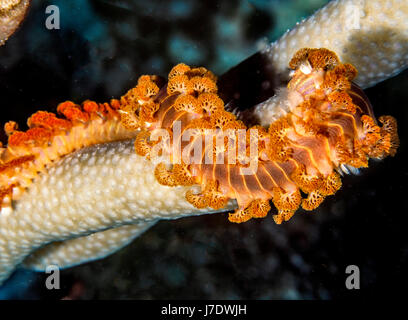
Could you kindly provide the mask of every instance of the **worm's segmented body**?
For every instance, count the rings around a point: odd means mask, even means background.
[[[380,158],[395,154],[398,143],[395,119],[389,116],[381,117],[382,127],[378,126],[369,102],[362,91],[350,81],[358,74],[353,66],[341,63],[335,53],[325,49],[301,49],[294,56],[288,66],[293,70],[287,87],[279,92],[279,96],[265,102],[254,109],[268,109],[271,118],[262,119],[263,126],[257,125],[248,128],[245,123],[224,109],[224,103],[217,95],[216,79],[212,73],[203,68],[192,69],[184,64],[179,64],[171,70],[167,84],[160,86],[160,79],[154,76],[141,76],[136,87],[122,97],[120,110],[124,126],[131,130],[141,130],[135,141],[136,152],[157,162],[155,174],[160,183],[171,186],[182,185],[200,186],[201,190],[193,188],[186,193],[186,199],[197,207],[222,208],[229,199],[237,199],[239,208],[228,217],[232,222],[242,222],[254,217],[264,217],[270,209],[269,200],[273,202],[278,211],[274,218],[277,223],[288,220],[300,206],[307,210],[312,210],[319,206],[326,196],[334,194],[342,185],[339,173],[352,171],[367,166],[369,158]]]

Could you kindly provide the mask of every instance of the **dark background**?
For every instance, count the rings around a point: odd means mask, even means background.
[[[226,213],[160,222],[127,247],[106,259],[61,271],[61,290],[49,291],[45,289],[45,275],[19,270],[0,290],[0,298],[59,299],[67,296],[76,299],[337,299],[348,299],[397,297],[408,289],[407,202],[407,130],[404,124],[408,122],[408,72],[406,71],[366,91],[377,115],[390,114],[398,120],[401,145],[396,157],[373,163],[358,176],[348,176],[343,179],[343,188],[334,196],[329,198],[313,213],[299,212],[287,223],[277,226],[270,217],[237,225],[228,222]],[[166,75],[172,66],[179,62],[206,66],[217,74],[221,74],[279,36],[303,17],[307,16],[327,2],[322,0],[296,1],[192,1],[182,0],[160,1],[113,1],[105,0],[35,1],[22,28],[0,50],[0,89],[1,123],[15,119],[23,128],[27,118],[38,109],[55,111],[58,103],[67,99],[79,102],[90,99],[102,102],[119,97],[135,84],[139,75],[146,73]],[[61,15],[61,30],[45,29],[45,7],[50,4],[58,5]],[[361,275],[361,290],[349,291],[345,286],[347,265],[358,265]]]

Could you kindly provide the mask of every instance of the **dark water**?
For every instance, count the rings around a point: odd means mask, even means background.
[[[0,290],[0,298],[59,299],[66,296],[82,299],[165,299],[169,298],[190,299],[328,299],[397,296],[400,291],[408,289],[407,203],[406,199],[408,171],[406,167],[408,133],[404,123],[408,123],[408,71],[405,72],[366,91],[373,104],[376,115],[389,114],[398,119],[401,144],[396,157],[373,163],[359,176],[345,177],[341,190],[313,213],[299,212],[286,224],[276,226],[271,217],[238,225],[229,223],[225,214],[186,218],[175,221],[162,221],[131,244],[110,257],[61,272],[61,290],[45,290],[45,275],[19,270]],[[191,1],[183,0],[161,1],[115,1],[104,0],[82,1],[68,0],[36,2],[22,28],[0,50],[0,76],[1,124],[12,119],[23,125],[30,114],[40,109],[55,111],[58,103],[67,99],[79,102],[88,99],[103,101],[119,97],[135,84],[139,75],[145,73],[166,74],[174,64],[182,61],[194,65],[204,65],[219,75],[258,50],[267,41],[272,41],[302,18],[313,12],[328,1]],[[58,5],[61,15],[61,30],[45,29],[45,7],[50,4]],[[346,290],[346,268],[349,264],[359,266],[361,275],[361,290]]]

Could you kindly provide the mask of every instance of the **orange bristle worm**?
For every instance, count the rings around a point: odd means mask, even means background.
[[[340,174],[368,166],[368,158],[381,158],[395,154],[398,144],[396,120],[389,116],[379,118],[381,126],[374,117],[370,104],[364,94],[352,81],[357,74],[357,70],[350,64],[342,64],[336,54],[326,49],[303,48],[296,53],[288,65],[292,70],[290,80],[282,95],[279,117],[266,119],[251,127],[245,126],[245,119],[239,119],[232,113],[225,110],[224,103],[218,96],[215,76],[204,68],[191,68],[184,64],[179,64],[170,71],[168,84],[158,88],[150,76],[142,76],[137,87],[122,98],[121,112],[124,125],[134,124],[132,128],[142,131],[136,139],[135,147],[138,154],[150,156],[149,150],[158,144],[150,139],[152,134],[164,129],[171,135],[169,143],[163,149],[159,156],[168,155],[157,163],[155,174],[160,183],[171,186],[180,185],[200,185],[201,192],[188,191],[185,198],[199,209],[208,206],[218,210],[230,199],[237,199],[238,209],[228,217],[231,222],[243,222],[253,218],[265,217],[273,204],[277,210],[274,219],[276,223],[289,220],[298,208],[313,210],[319,206],[327,196],[335,194],[341,186]],[[248,139],[256,131],[256,152],[251,155],[252,140]],[[239,138],[239,130],[244,132],[245,144]],[[272,108],[274,102],[266,101],[262,105]],[[183,160],[175,153],[185,151]],[[155,88],[147,93],[145,88]]]
[[[158,76],[142,75],[135,86],[118,100],[113,99],[108,103],[98,103],[88,100],[79,105],[69,101],[61,103],[57,109],[59,115],[41,110],[28,118],[28,131],[19,131],[16,123],[8,122],[4,127],[9,138],[7,148],[1,148],[0,177],[0,198],[3,207],[10,204],[9,197],[14,200],[18,190],[27,187],[32,179],[49,163],[75,150],[93,144],[135,137],[135,152],[156,164],[155,177],[160,184],[171,186],[192,186],[185,196],[186,200],[198,208],[210,207],[216,210],[223,208],[230,199],[236,199],[238,206],[237,210],[229,215],[229,221],[238,223],[265,216],[275,207],[273,218],[277,224],[290,219],[299,208],[314,210],[329,196],[335,194],[342,185],[340,175],[367,166],[370,158],[382,158],[395,154],[399,144],[395,119],[389,115],[376,120],[369,102],[360,88],[351,82],[358,73],[353,66],[341,63],[336,54],[326,49],[305,49],[298,50],[288,65],[292,70],[288,84],[273,97],[252,108],[254,116],[259,108],[270,110],[254,124],[247,119],[226,110],[225,103],[217,94],[217,78],[205,68],[191,68],[184,64],[177,65],[170,71],[167,84]]]

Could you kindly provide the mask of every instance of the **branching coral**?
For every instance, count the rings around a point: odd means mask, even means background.
[[[0,3],[0,46],[4,44],[7,39],[15,32],[24,18],[27,12],[28,8],[30,4],[30,0],[2,0]]]
[[[268,46],[263,50],[253,55],[225,74],[220,77],[219,91],[223,99],[234,100],[234,105],[243,108],[262,102],[274,94],[277,87],[287,82],[288,66],[289,61],[295,52],[303,47],[326,48],[336,53],[342,62],[352,64],[359,72],[354,81],[363,88],[372,86],[381,81],[395,75],[408,66],[408,2],[401,0],[369,0],[332,1],[324,7],[286,32],[282,37]]]
[[[44,269],[50,262],[65,267],[102,257],[125,244],[158,219],[171,219],[189,215],[216,212],[237,208],[234,200],[220,210],[227,200],[220,190],[220,184],[210,180],[202,190],[191,190],[190,183],[195,182],[182,163],[172,169],[162,165],[156,167],[156,176],[176,187],[160,185],[154,175],[154,164],[146,158],[153,147],[146,131],[142,135],[133,130],[145,123],[154,123],[155,112],[160,112],[156,96],[183,92],[173,99],[175,112],[186,112],[194,114],[216,113],[220,116],[203,122],[198,118],[189,122],[192,129],[201,130],[207,126],[243,128],[243,124],[221,109],[221,102],[213,95],[216,89],[213,76],[202,69],[195,70],[196,74],[185,74],[184,66],[173,70],[167,90],[158,91],[163,85],[160,78],[142,77],[138,86],[119,103],[115,100],[109,104],[85,103],[80,107],[72,103],[64,103],[58,109],[65,117],[61,120],[49,113],[39,113],[29,119],[29,129],[26,133],[18,132],[14,123],[9,123],[6,128],[11,141],[3,153],[2,176],[2,210],[0,214],[0,279],[4,279],[21,263],[37,270]],[[294,32],[287,35],[262,53],[280,73],[285,74],[291,55],[304,46],[305,35],[318,34],[308,39],[306,47],[326,47],[338,53],[341,61],[354,63],[359,69],[360,84],[370,85],[394,74],[406,66],[407,49],[404,41],[408,11],[404,2],[391,1],[394,10],[384,10],[382,1],[334,1],[324,10],[297,26]],[[394,133],[395,125],[391,118],[381,118],[382,126],[376,124],[364,106],[349,99],[359,95],[340,88],[334,93],[325,92],[324,97],[334,106],[344,106],[340,113],[349,119],[345,126],[336,124],[330,126],[331,136],[341,136],[341,131],[354,130],[354,122],[362,139],[353,139],[352,150],[362,150],[353,154],[339,142],[331,145],[339,161],[355,167],[366,166],[367,155],[380,158],[388,153],[393,153],[397,142]],[[343,51],[356,41],[331,26],[324,34],[318,31],[328,23],[327,17],[333,11],[337,13],[330,19],[330,26],[343,23],[343,14],[351,4],[366,12],[360,18],[360,31],[370,32],[370,43],[378,45],[378,50],[367,50],[366,63],[377,62],[379,52],[387,63],[377,63],[374,68],[366,69],[356,61],[361,54],[353,50]],[[307,195],[302,204],[307,210],[316,207],[326,195],[333,194],[339,186],[338,175],[324,171],[325,181],[313,178],[319,172],[309,172],[301,164],[289,174]],[[265,133],[275,140],[273,156],[281,160],[303,154],[286,144],[309,142],[289,131],[286,123],[283,121]],[[272,191],[272,200],[281,210],[276,222],[288,219],[302,200],[298,191],[293,189],[290,197],[279,188]],[[252,215],[262,217],[269,211],[268,204],[256,198],[231,217],[239,222]],[[383,37],[374,26],[391,20],[395,22],[385,25],[395,37],[390,37],[390,46],[382,46]],[[350,68],[340,71],[333,65],[326,73],[334,73],[326,81],[337,77],[350,80],[355,72]],[[297,121],[297,129],[305,135],[321,130],[314,125]],[[313,154],[308,161],[319,161],[318,168],[325,167],[325,158],[315,159]],[[295,60],[293,67],[306,71],[308,66]],[[138,155],[134,153],[133,140],[128,139],[137,136]],[[304,95],[310,94],[295,84],[292,88]],[[316,105],[319,117],[327,105]],[[307,105],[300,105],[299,113],[306,113]],[[331,45],[331,41],[339,45],[340,51]],[[185,201],[185,196],[199,208]],[[341,86],[347,86],[348,81],[343,81]],[[207,205],[218,209],[207,210]],[[76,128],[81,135],[74,135]],[[125,121],[123,127],[118,119]],[[134,102],[144,107],[139,109]],[[55,146],[64,146],[61,151]]]
[[[337,53],[341,61],[352,64],[360,73],[354,81],[363,88],[371,86],[394,75],[408,66],[408,2],[403,0],[386,0],[382,1],[360,0],[349,0],[341,1],[337,0],[330,3],[286,33],[277,41],[264,50],[265,53],[278,71],[283,71],[289,60],[298,49],[304,47],[324,47]]]

